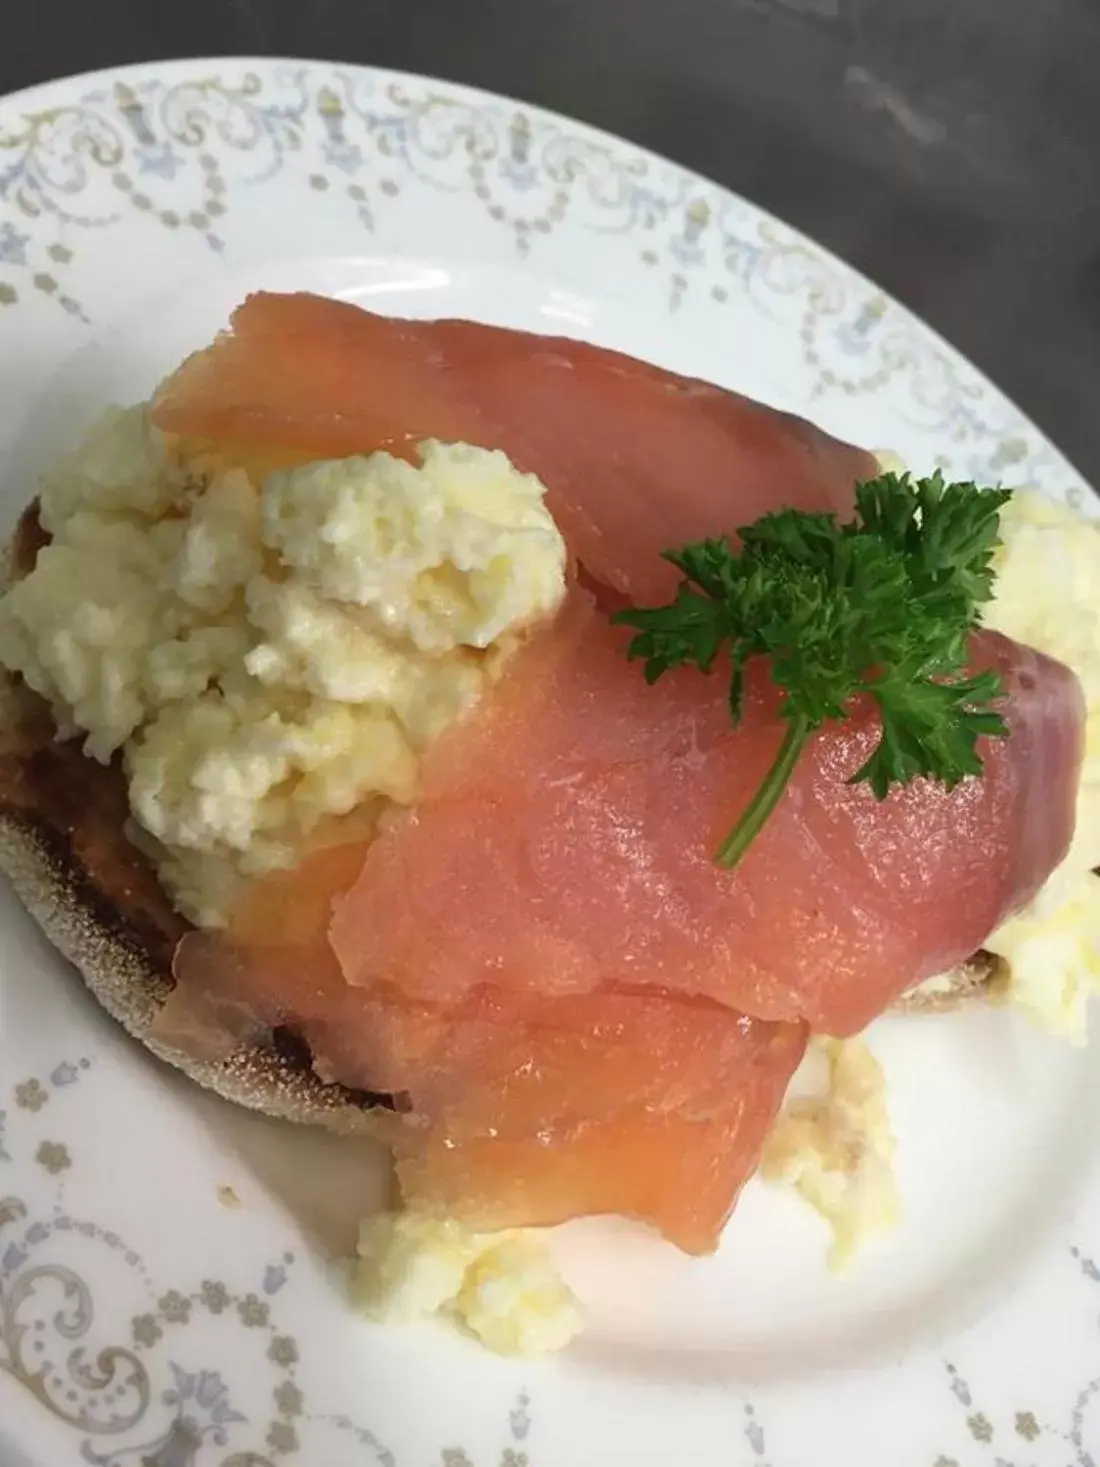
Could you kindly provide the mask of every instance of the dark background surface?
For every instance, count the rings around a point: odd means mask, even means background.
[[[18,6],[7,0],[0,60],[0,92],[95,66],[174,56],[254,53],[320,57],[391,66],[479,85],[562,111],[645,144],[741,192],[834,249],[920,313],[1007,390],[1094,482],[1100,485],[1100,0],[192,0],[160,10],[149,0],[41,0]]]

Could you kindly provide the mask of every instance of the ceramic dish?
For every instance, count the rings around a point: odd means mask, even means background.
[[[613,1462],[773,1467],[1088,1467],[1100,1438],[1100,1165],[1095,1142],[1100,1062],[997,1012],[876,1025],[873,1041],[889,1075],[906,1222],[841,1280],[826,1272],[824,1227],[792,1197],[752,1183],[715,1259],[689,1260],[639,1230],[601,1220],[561,1230],[559,1258],[592,1313],[588,1333],[553,1361],[501,1361],[437,1324],[381,1330],[351,1312],[332,1261],[352,1251],[357,1218],[386,1197],[388,1169],[377,1152],[230,1109],[166,1071],[117,1033],[4,889],[0,919],[0,1462],[38,1467],[273,1467],[582,1467]],[[62,81],[0,101],[0,459],[7,521],[33,493],[36,472],[108,402],[142,398],[185,351],[206,342],[249,288],[308,288],[401,314],[456,315],[593,339],[803,412],[841,435],[959,477],[1037,483],[1057,495],[1082,491],[1073,469],[979,374],[873,285],[751,204],[634,147],[523,105],[419,78],[318,64],[222,60],[148,66]]]

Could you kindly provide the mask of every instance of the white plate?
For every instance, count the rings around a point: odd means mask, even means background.
[[[228,1109],[162,1069],[116,1033],[5,891],[0,925],[0,1461],[46,1467],[260,1467],[294,1457],[315,1467],[566,1467],[698,1463],[738,1467],[1087,1467],[1100,1436],[1100,1266],[1100,1170],[1093,1137],[1100,1087],[1095,1058],[1028,1031],[1003,1014],[877,1026],[876,1043],[890,1076],[908,1221],[842,1282],[825,1273],[823,1227],[794,1199],[752,1183],[716,1259],[691,1262],[638,1230],[601,1221],[563,1230],[560,1257],[593,1312],[589,1333],[564,1357],[541,1363],[501,1362],[436,1325],[384,1331],[359,1321],[346,1306],[329,1262],[351,1250],[355,1218],[385,1195],[386,1167],[374,1151]],[[628,145],[527,107],[426,80],[323,65],[221,60],[144,67],[53,84],[0,102],[0,447],[7,518],[33,494],[35,472],[107,401],[141,397],[185,351],[206,341],[250,287],[308,287],[402,314],[456,314],[594,339],[808,413],[839,434],[980,480],[1036,481],[1057,494],[1074,489],[1075,472],[985,380],[871,284],[746,202]]]

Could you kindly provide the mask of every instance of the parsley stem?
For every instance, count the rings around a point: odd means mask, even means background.
[[[811,731],[809,719],[802,715],[789,721],[786,734],[774,760],[763,781],[731,832],[719,848],[714,857],[717,864],[730,868],[736,865],[769,818],[786,788]]]

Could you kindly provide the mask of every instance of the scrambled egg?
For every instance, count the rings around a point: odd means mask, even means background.
[[[173,453],[141,407],[112,410],[40,486],[40,515],[52,538],[32,573],[0,598],[0,661],[50,701],[64,733],[84,733],[87,754],[105,763],[121,750],[134,818],[133,838],[150,854],[180,910],[201,926],[222,924],[243,881],[267,870],[291,867],[332,822],[355,812],[367,820],[416,797],[420,757],[433,740],[475,700],[526,626],[552,613],[565,594],[565,547],[534,477],[518,473],[502,453],[426,441],[418,467],[381,453],[275,471],[255,483],[243,468],[193,463]]]
[[[1019,490],[1004,508],[1001,518],[1002,545],[996,555],[995,597],[984,614],[986,624],[1067,664],[1077,673],[1084,690],[1087,711],[1085,756],[1078,800],[1075,836],[1069,853],[1033,901],[990,937],[984,946],[1007,961],[1010,972],[1007,997],[1045,1027],[1080,1044],[1086,1037],[1086,1000],[1100,985],[1100,878],[1091,873],[1100,865],[1100,521],[1035,491]]]
[[[827,1064],[827,1084],[818,1095],[790,1100],[769,1134],[759,1169],[765,1180],[790,1184],[829,1223],[833,1236],[828,1266],[840,1272],[868,1239],[899,1225],[902,1207],[893,1172],[895,1144],[888,1113],[886,1083],[882,1068],[863,1039],[839,1040],[820,1036],[811,1040],[811,1047]]]
[[[561,1349],[583,1328],[584,1318],[579,1301],[561,1278],[547,1242],[528,1231],[479,1236],[454,1220],[411,1213],[384,1213],[369,1218],[361,1225],[353,1293],[357,1303],[369,1317],[383,1323],[404,1323],[437,1313],[449,1316],[495,1352],[506,1355],[528,1355]]]

